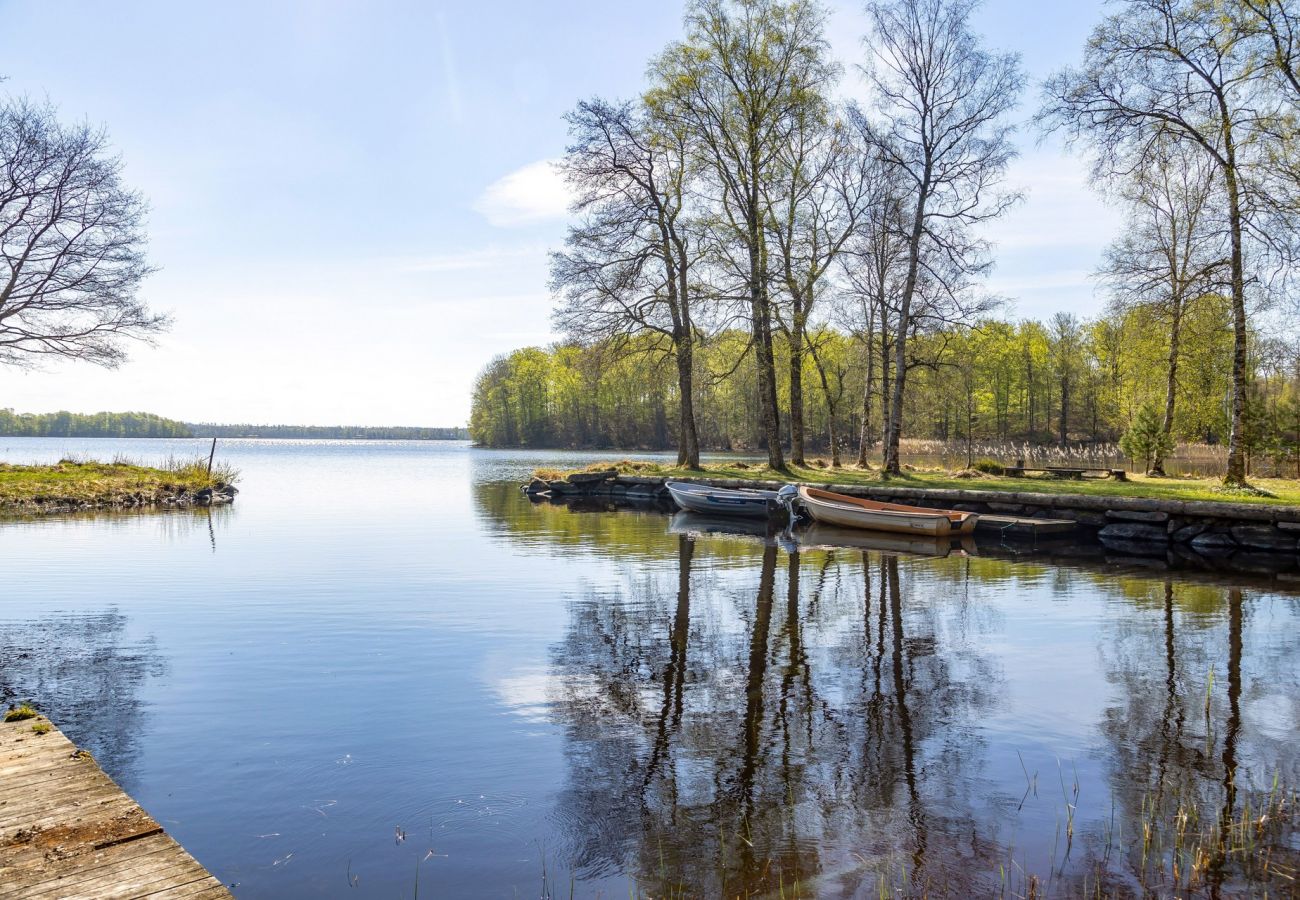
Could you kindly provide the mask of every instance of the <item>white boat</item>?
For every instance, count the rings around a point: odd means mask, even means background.
[[[804,507],[816,522],[847,527],[906,534],[928,535],[936,537],[968,533],[974,529],[978,517],[973,513],[945,510],[936,510],[857,498],[805,486],[800,486],[799,497]]]
[[[685,482],[667,482],[665,486],[678,506],[689,511],[707,514],[766,518],[782,508],[776,491],[727,489]]]

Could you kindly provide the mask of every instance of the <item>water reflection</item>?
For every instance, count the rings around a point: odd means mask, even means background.
[[[626,872],[648,896],[863,896],[883,890],[951,895],[1107,891],[1236,890],[1245,886],[1243,858],[1216,853],[1196,829],[1229,828],[1273,783],[1299,784],[1295,597],[1247,594],[1237,587],[1137,577],[1133,573],[919,551],[919,555],[835,545],[832,534],[792,545],[765,533],[730,535],[677,517],[656,532],[640,518],[544,510],[524,531],[532,542],[551,532],[567,545],[627,560],[620,587],[605,585],[571,601],[569,627],[551,656],[552,716],[564,729],[569,773],[557,806],[578,880]],[[1272,847],[1278,859],[1297,856],[1291,836]],[[1290,889],[1284,875],[1275,875],[1273,888]]]
[[[139,736],[143,733],[145,712],[140,693],[147,679],[162,675],[167,668],[153,638],[133,639],[129,634],[127,617],[114,608],[95,613],[46,617],[30,621],[0,621],[0,706],[33,699],[42,711],[54,718],[73,740],[82,744],[129,790],[135,778]]]

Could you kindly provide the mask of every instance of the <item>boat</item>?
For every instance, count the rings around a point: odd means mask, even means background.
[[[685,482],[667,482],[665,486],[678,506],[689,511],[706,514],[754,517],[769,517],[783,508],[777,491],[745,489],[729,489]]]
[[[936,537],[969,533],[974,529],[978,517],[972,513],[948,510],[936,510],[864,499],[804,486],[799,487],[799,497],[804,507],[814,520],[820,523],[896,533],[928,535]]]

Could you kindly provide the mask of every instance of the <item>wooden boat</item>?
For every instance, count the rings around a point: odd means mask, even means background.
[[[922,534],[937,537],[968,533],[974,529],[978,517],[972,513],[944,510],[935,510],[857,498],[801,485],[799,495],[804,507],[816,522],[855,528],[909,534]]]
[[[683,482],[667,482],[665,486],[678,506],[688,511],[718,515],[757,517],[768,517],[781,508],[777,492],[761,490],[743,490],[719,488],[706,485]]]

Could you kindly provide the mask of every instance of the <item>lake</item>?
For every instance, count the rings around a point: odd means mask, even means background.
[[[1153,570],[1093,557],[1076,562],[1038,554],[929,557],[862,546],[817,546],[696,526],[653,509],[579,511],[530,501],[517,490],[534,467],[591,461],[593,454],[475,450],[461,443],[222,441],[218,455],[242,470],[241,494],[232,508],[0,522],[0,699],[31,698],[239,897],[503,897],[880,896],[883,892],[949,894],[1124,892],[1172,883],[1159,866],[1193,850],[1196,829],[1231,819],[1274,787],[1300,785],[1300,599],[1281,582]],[[0,438],[0,459],[19,462],[125,455],[145,462],[206,452],[206,442]],[[1227,864],[1204,875],[1210,885],[1233,890],[1241,867]]]

